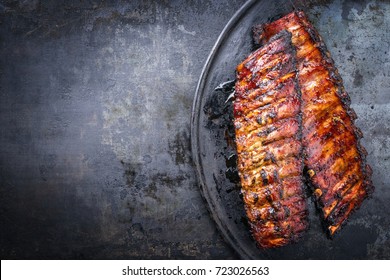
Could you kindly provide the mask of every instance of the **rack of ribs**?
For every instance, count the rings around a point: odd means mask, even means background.
[[[301,127],[301,95],[298,85],[295,48],[291,43],[291,32],[281,31],[263,46],[248,56],[236,69],[237,76],[235,88],[234,119],[239,174],[241,181],[241,188],[246,212],[254,239],[259,247],[268,248],[281,246],[298,241],[308,227],[308,213],[304,187]]]
[[[296,66],[298,70],[297,77],[302,99],[302,138],[304,161],[310,185],[323,218],[324,224],[330,237],[334,235],[346,221],[352,212],[359,207],[364,199],[371,194],[374,188],[371,181],[371,168],[365,162],[366,152],[359,142],[362,135],[361,131],[353,124],[357,114],[350,107],[350,99],[343,86],[342,80],[322,39],[302,11],[295,11],[273,22],[254,27],[254,40],[264,48],[268,46],[275,35],[286,30],[291,33],[292,44],[296,49]]]

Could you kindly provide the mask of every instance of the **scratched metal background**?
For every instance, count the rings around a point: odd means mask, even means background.
[[[165,258],[182,259],[233,259],[239,257],[224,241],[208,212],[200,193],[190,151],[190,126],[191,108],[197,81],[210,50],[226,23],[245,0],[146,1],[19,1],[5,0],[0,2],[0,253],[2,259],[84,259]],[[351,73],[345,80],[346,88],[351,90],[352,104],[366,104],[355,108],[361,120],[369,124],[362,131],[376,141],[364,143],[369,152],[377,191],[372,201],[379,206],[377,210],[390,214],[389,205],[384,199],[390,197],[389,187],[390,130],[389,37],[390,3],[386,1],[336,1],[314,1],[313,9],[320,32],[330,39],[327,43],[342,73]],[[373,215],[375,237],[366,251],[355,254],[356,258],[390,258],[389,221],[375,211]],[[353,36],[362,29],[370,40],[357,42]],[[337,24],[348,25],[347,33],[328,34],[330,30],[338,30]]]

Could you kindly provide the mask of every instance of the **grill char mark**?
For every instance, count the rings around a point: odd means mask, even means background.
[[[265,45],[248,56],[237,68],[236,91],[234,105],[234,121],[236,133],[236,142],[238,157],[238,170],[240,175],[243,198],[247,215],[253,236],[259,247],[268,248],[283,246],[298,240],[308,227],[306,198],[304,193],[302,172],[303,168],[301,133],[301,118],[300,113],[301,99],[296,72],[295,49],[291,43],[291,33],[284,31],[274,37]]]

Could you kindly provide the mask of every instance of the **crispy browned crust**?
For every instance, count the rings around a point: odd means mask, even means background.
[[[283,30],[288,30],[292,35],[292,43],[296,48],[299,84],[302,95],[302,119],[303,127],[302,131],[305,162],[313,191],[322,214],[329,235],[333,236],[354,210],[360,207],[363,200],[373,192],[374,188],[371,181],[371,168],[366,163],[366,150],[358,143],[363,133],[353,124],[357,114],[350,107],[350,99],[343,86],[342,80],[322,39],[302,11],[295,11],[272,23],[256,26],[254,30],[255,41],[260,44],[265,44],[276,34]]]
[[[297,81],[295,58],[295,51],[291,43],[291,34],[286,31],[277,35],[268,43],[253,53],[237,67],[237,79],[235,88],[234,117],[238,158],[238,169],[241,181],[242,191],[246,211],[254,239],[261,248],[268,248],[281,246],[297,241],[308,227],[307,214],[307,206],[303,186],[303,167],[301,133],[301,120],[300,113],[301,99]]]

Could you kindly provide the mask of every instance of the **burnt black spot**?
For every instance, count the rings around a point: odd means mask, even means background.
[[[285,189],[281,188],[279,190],[279,198],[282,199],[283,199],[284,195],[284,190]]]
[[[232,183],[236,184],[240,182],[240,179],[237,168],[235,167],[228,167],[225,172],[226,178]]]
[[[270,126],[268,129],[267,127],[266,134],[269,134],[278,129],[274,126]]]
[[[232,154],[226,158],[226,165],[228,168],[231,167],[236,167],[237,163],[237,156],[236,154]]]
[[[336,192],[334,196],[334,198],[338,200],[342,199],[342,195],[338,192]]]
[[[235,190],[235,188],[228,188],[230,189],[226,189],[226,193],[228,193],[228,194]]]
[[[290,210],[289,207],[285,206],[282,208],[284,208],[285,216],[286,218],[290,216],[291,212],[290,214]]]
[[[256,193],[254,193],[254,203],[255,205],[258,201],[258,194]]]
[[[279,175],[277,169],[274,169],[273,173],[274,181],[278,181],[279,179]],[[274,156],[272,158],[272,162],[276,164],[276,160]]]
[[[266,171],[264,171],[263,168],[260,172],[261,177],[263,182],[263,185],[268,185],[268,177]]]
[[[270,190],[267,188],[264,193],[267,200],[267,201],[272,202],[272,198]]]
[[[268,115],[268,116],[270,119],[274,119],[276,116],[277,115],[276,112],[272,111],[274,112],[270,112]]]
[[[206,102],[203,108],[204,113],[208,118],[207,128],[212,129],[215,125],[219,126],[223,123],[226,123],[228,116],[227,111],[228,113],[229,106],[231,106],[232,102],[226,102],[227,97],[235,90],[230,88],[230,92],[222,86],[224,85],[219,85],[215,90],[210,96]]]

